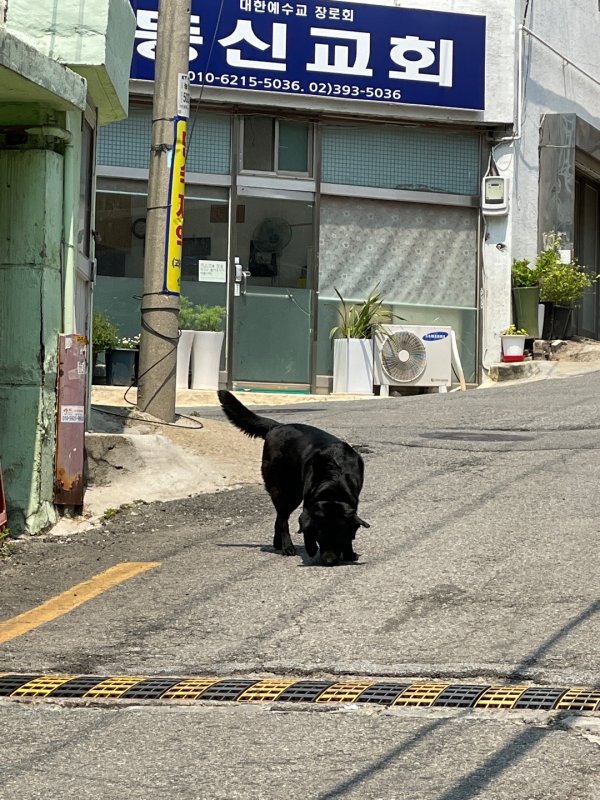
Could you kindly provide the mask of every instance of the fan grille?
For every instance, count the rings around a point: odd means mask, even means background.
[[[419,378],[425,370],[427,362],[426,355],[426,348],[420,338],[408,331],[400,331],[387,336],[381,351],[381,361],[384,372],[392,379],[398,383],[406,383],[411,382]]]

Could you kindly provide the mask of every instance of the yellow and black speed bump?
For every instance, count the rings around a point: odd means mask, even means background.
[[[244,703],[291,702],[315,703],[321,705],[360,704],[420,708],[449,708],[495,710],[581,711],[600,712],[600,689],[580,687],[547,687],[520,685],[460,684],[422,681],[411,683],[390,681],[356,680],[343,681],[280,679],[229,679],[198,677],[185,678],[169,677],[125,676],[47,675],[0,673],[0,697],[20,699],[61,699],[90,701],[97,700],[126,700],[172,702],[183,701],[224,701]]]

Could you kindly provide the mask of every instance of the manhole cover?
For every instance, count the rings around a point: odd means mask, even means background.
[[[516,433],[507,433],[495,431],[435,431],[421,434],[421,438],[462,441],[499,442],[511,442],[532,441],[534,437]]]

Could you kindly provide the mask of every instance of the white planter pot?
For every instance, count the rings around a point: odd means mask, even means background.
[[[192,378],[191,385],[192,389],[218,389],[221,353],[224,337],[224,332],[200,331],[195,331],[192,349]]]
[[[511,359],[516,359],[523,356],[524,351],[525,339],[525,335],[501,335],[502,345],[502,351],[504,356]]]
[[[373,394],[373,339],[334,339],[334,346],[333,389],[333,393]]]
[[[195,332],[192,330],[182,330],[177,347],[176,389],[189,389],[189,373],[191,353]]]

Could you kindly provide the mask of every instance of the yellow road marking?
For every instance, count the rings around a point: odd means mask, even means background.
[[[0,644],[22,635],[39,626],[60,617],[118,584],[151,569],[160,566],[160,562],[125,562],[116,565],[87,580],[80,583],[40,605],[13,618],[0,623]]]

